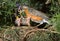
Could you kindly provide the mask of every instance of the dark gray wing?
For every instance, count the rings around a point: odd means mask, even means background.
[[[40,11],[36,10],[32,8],[29,8],[30,15],[31,14],[32,14],[36,16],[42,17],[43,19],[48,20],[49,19],[47,15],[44,13]]]

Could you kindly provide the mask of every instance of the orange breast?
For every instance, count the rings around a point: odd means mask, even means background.
[[[37,21],[39,21],[43,19],[43,18],[36,16],[31,16],[31,18]]]
[[[34,20],[38,21],[43,19],[44,18],[33,15],[28,12],[28,9],[26,9],[25,12],[28,18],[29,17],[30,17]]]

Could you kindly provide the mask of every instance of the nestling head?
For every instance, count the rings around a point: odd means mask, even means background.
[[[23,10],[27,10],[29,8],[27,6],[23,6]]]

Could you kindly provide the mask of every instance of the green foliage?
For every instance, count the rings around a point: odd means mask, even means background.
[[[43,9],[44,6],[45,8],[45,4],[46,0],[39,0],[41,1],[35,0],[31,0],[30,5],[31,3],[32,8],[33,6],[34,8],[40,10],[38,9]]]
[[[58,0],[52,0],[51,3],[50,11],[54,12],[52,13],[54,14],[59,13],[60,9],[60,3],[59,5]]]
[[[30,6],[28,7],[33,7],[34,9],[41,10],[45,7],[45,2],[48,0],[28,0],[27,2],[26,0],[26,5]]]
[[[52,0],[51,9],[49,10],[54,12],[51,14],[54,14],[51,20],[51,22],[55,28],[56,30],[60,32],[60,3],[59,5],[58,0]]]
[[[12,18],[13,10],[16,6],[16,3],[17,1],[20,2],[19,0],[0,0],[0,20],[1,24],[0,22],[1,25],[5,24],[10,25],[12,22]]]
[[[55,15],[54,16],[51,20],[51,22],[56,30],[56,31],[60,32],[60,13]]]

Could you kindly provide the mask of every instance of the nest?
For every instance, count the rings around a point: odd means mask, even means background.
[[[32,30],[27,33],[26,34],[23,40],[24,41],[58,41],[56,40],[60,41],[60,35],[60,34],[59,34],[56,32],[43,29],[36,29]],[[57,37],[58,35],[59,37]]]
[[[21,26],[23,27],[14,27],[6,29],[2,34],[4,35],[2,36],[0,36],[1,37],[3,37],[1,39],[5,41],[58,41],[56,40],[60,41],[60,33],[53,31],[51,31],[47,29],[40,29],[33,27]]]

